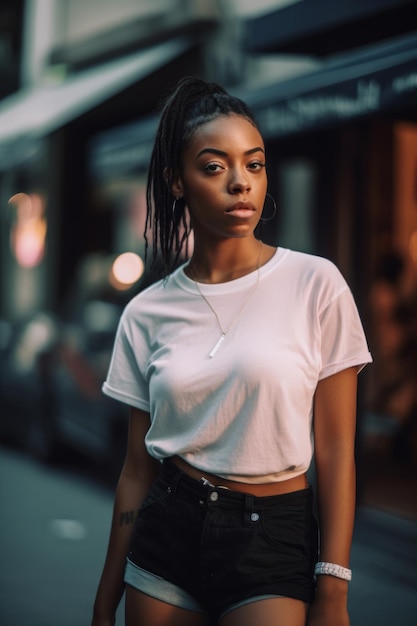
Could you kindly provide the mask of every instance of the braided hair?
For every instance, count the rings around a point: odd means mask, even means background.
[[[158,261],[162,261],[164,275],[168,274],[175,268],[184,247],[187,243],[190,229],[184,198],[174,200],[171,189],[175,172],[180,170],[182,153],[191,140],[195,131],[201,126],[221,116],[236,114],[241,115],[257,127],[253,113],[244,102],[226,92],[224,88],[215,83],[208,83],[195,77],[186,77],[181,80],[163,108],[151,158],[148,176],[146,197],[147,201],[147,214],[145,228],[145,254],[147,258],[149,245],[148,236],[150,230],[152,235],[152,267],[156,266]]]

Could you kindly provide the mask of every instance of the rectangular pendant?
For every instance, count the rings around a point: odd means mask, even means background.
[[[224,340],[225,336],[224,332],[220,337],[215,345],[209,354],[209,358],[213,358],[217,352]]]

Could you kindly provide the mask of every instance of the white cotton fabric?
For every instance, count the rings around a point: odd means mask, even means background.
[[[349,288],[336,266],[324,258],[279,248],[270,261],[257,270],[243,277],[222,284],[200,284],[200,288],[217,313],[223,328],[227,329],[251,291],[255,289],[213,359],[208,356],[221,334],[216,318],[193,281],[187,277],[182,266],[166,280],[155,283],[132,299],[121,317],[107,379],[103,386],[103,392],[114,398],[150,413],[151,425],[145,440],[148,452],[157,459],[178,455],[195,467],[231,480],[249,483],[263,483],[284,480],[304,473],[310,465],[313,451],[312,430],[313,397],[318,381],[351,366],[359,369],[372,360],[355,303]]]

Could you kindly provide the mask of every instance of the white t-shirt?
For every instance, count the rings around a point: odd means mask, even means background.
[[[302,474],[309,468],[313,452],[312,429],[313,398],[318,381],[351,366],[361,368],[371,360],[359,315],[350,290],[337,268],[327,259],[279,248],[274,255],[260,270],[222,284],[200,284],[200,288],[217,313],[223,329],[227,329],[246,300],[245,306],[212,359],[208,356],[221,334],[215,315],[199,292],[194,281],[187,277],[182,266],[164,281],[159,281],[137,295],[127,306],[121,318],[109,371],[103,390],[109,396],[150,413],[151,425],[145,440],[148,452],[159,460],[176,454],[198,469],[232,480],[249,483],[263,483],[283,480]]]

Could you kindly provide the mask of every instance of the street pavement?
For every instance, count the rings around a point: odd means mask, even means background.
[[[18,451],[0,447],[0,626],[89,626],[92,604],[105,553],[112,508],[112,490],[100,482],[87,467],[73,467],[67,464],[53,470],[44,467]],[[350,604],[351,626],[417,626],[417,523],[368,508],[359,510],[352,552],[353,579],[350,585]],[[116,626],[123,626],[122,608],[120,609]]]

